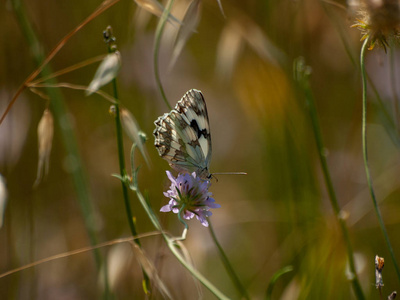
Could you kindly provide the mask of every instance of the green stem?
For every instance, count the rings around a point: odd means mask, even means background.
[[[351,244],[348,230],[344,219],[341,213],[340,207],[338,202],[331,178],[325,154],[325,149],[320,128],[317,112],[311,89],[309,85],[307,74],[300,75],[302,87],[304,91],[307,105],[310,115],[314,136],[316,143],[319,158],[325,182],[332,208],[337,219],[346,245],[349,266],[352,276],[350,279],[357,299],[365,299],[358,278],[355,267],[353,250]]]
[[[117,85],[116,79],[115,78],[112,80],[113,92],[115,100],[115,110],[116,133],[117,137],[118,153],[120,173],[121,178],[124,179],[127,175],[125,163],[124,150],[122,128],[120,117],[119,101]],[[128,223],[133,237],[137,235],[136,227],[135,226],[130,203],[127,184],[126,186],[125,180],[121,180],[125,208],[127,215]],[[145,293],[147,294],[151,293],[150,279],[148,275],[142,267],[142,270],[144,281],[143,281]],[[141,243],[139,239],[135,239],[134,242],[141,248]],[[109,52],[113,51],[109,47]]]
[[[170,237],[166,232],[164,232],[157,216],[152,209],[148,202],[140,191],[139,187],[135,179],[130,186],[131,190],[135,192],[138,199],[151,221],[156,229],[160,231],[169,248],[173,254],[184,267],[211,292],[219,299],[229,299],[201,274],[189,263],[185,259],[177,249],[177,242],[184,239],[187,230],[186,226],[183,234],[181,238]],[[137,170],[134,164],[134,154],[135,146],[133,146],[131,150],[131,168],[134,173],[133,177],[137,178]]]
[[[230,299],[221,292],[210,282],[189,263],[186,260],[181,254],[177,248],[176,242],[181,239],[172,238],[167,235],[162,229],[161,225],[157,217],[151,208],[148,204],[145,198],[137,185],[131,189],[136,193],[137,197],[145,210],[156,229],[160,231],[169,248],[173,254],[184,267],[198,280],[212,293],[219,299],[224,300]]]
[[[178,216],[179,221],[183,224],[185,229],[188,230],[188,224],[183,220],[182,216],[186,206],[187,205],[183,204],[179,211]]]
[[[118,153],[120,174],[121,178],[125,178],[127,174],[125,164],[124,150],[122,128],[120,117],[120,111],[118,94],[117,87],[116,79],[113,79],[112,83],[113,87],[113,91],[115,100],[115,118],[117,141]],[[127,214],[128,222],[132,236],[136,236],[137,234],[136,228],[135,226],[133,217],[129,198],[128,189],[124,181],[121,181],[122,188],[125,208]],[[140,246],[140,240],[135,238],[135,243]]]
[[[273,276],[267,288],[266,293],[266,300],[272,300],[272,295],[273,289],[277,280],[283,275],[294,270],[292,266],[287,266],[277,271]]]
[[[226,270],[230,277],[234,285],[242,297],[242,299],[250,299],[248,295],[246,290],[240,281],[229,261],[215,234],[213,227],[211,223],[211,220],[208,220],[209,224],[209,230],[212,238],[219,252],[220,257]]]
[[[62,96],[61,92],[56,88],[47,88],[46,92],[51,100],[50,103],[53,114],[58,122],[62,140],[66,151],[76,167],[71,170],[71,175],[77,196],[80,209],[84,220],[90,243],[93,246],[98,244],[95,227],[93,220],[93,212],[91,196],[88,186],[86,177],[80,156],[76,139],[73,127],[68,117],[69,113]],[[29,46],[37,65],[39,65],[44,61],[45,57],[43,53],[43,48],[30,22],[23,4],[20,0],[12,0],[11,3],[19,24]],[[94,250],[95,263],[98,271],[101,271],[102,259],[99,249]],[[107,298],[109,294],[108,287],[108,280],[107,271],[105,267],[103,274],[105,284],[104,297]],[[44,77],[49,76],[53,72],[47,64],[43,69],[41,73]],[[54,79],[47,81],[50,83],[55,83]]]
[[[367,142],[367,130],[366,126],[367,112],[367,81],[365,67],[365,54],[369,38],[366,38],[362,46],[361,51],[360,60],[362,83],[362,140],[362,144],[364,164],[368,187],[381,230],[383,234],[392,259],[392,261],[399,279],[400,281],[400,270],[395,257],[394,252],[389,239],[383,220],[374,192],[368,161]]]
[[[184,258],[179,252],[176,247],[175,242],[168,237],[163,234],[163,235],[166,240],[168,246],[171,251],[178,260],[186,269],[190,271],[193,276],[197,279],[206,287],[219,299],[224,300],[228,300],[229,298],[227,297],[222,293],[210,282],[200,273],[189,264],[188,264]]]
[[[153,55],[154,63],[154,70],[156,82],[159,89],[161,93],[163,99],[169,110],[172,110],[172,108],[168,101],[164,90],[161,81],[159,71],[159,52],[161,39],[163,31],[164,28],[167,21],[174,1],[173,0],[169,0],[168,4],[161,17],[156,30],[155,36],[154,57]]]

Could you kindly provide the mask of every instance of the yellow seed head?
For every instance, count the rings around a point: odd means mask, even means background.
[[[365,0],[358,3],[358,12],[359,18],[357,23],[352,27],[357,27],[362,31],[363,35],[362,39],[369,37],[371,41],[370,51],[376,43],[384,47],[385,51],[388,44],[388,40],[393,39],[398,39],[400,36],[400,0]]]

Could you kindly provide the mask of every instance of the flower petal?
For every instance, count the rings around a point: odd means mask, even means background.
[[[159,210],[162,212],[170,212],[171,210],[171,208],[169,204],[168,204],[164,206]]]
[[[170,171],[166,171],[167,176],[171,182],[171,183],[176,185],[176,181],[174,177],[173,176]]]

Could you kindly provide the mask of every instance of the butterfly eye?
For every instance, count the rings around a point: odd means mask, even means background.
[[[213,177],[216,181],[217,182],[218,182],[218,178],[213,174],[210,174],[206,177],[208,181],[212,181],[211,180]]]

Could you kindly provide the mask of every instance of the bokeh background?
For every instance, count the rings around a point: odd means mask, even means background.
[[[275,284],[273,299],[354,299],[346,273],[347,256],[344,242],[326,192],[304,95],[293,80],[293,61],[301,55],[312,69],[311,86],[316,103],[329,167],[336,193],[347,223],[363,290],[368,299],[378,299],[379,295],[375,287],[374,255],[387,258],[383,274],[385,297],[400,286],[373,209],[366,182],[361,149],[361,85],[359,68],[360,32],[352,27],[356,18],[345,1],[222,0],[226,18],[220,12],[217,1],[203,0],[198,26],[174,65],[170,67],[174,38],[179,27],[172,22],[167,24],[159,53],[161,79],[170,103],[174,105],[188,89],[201,89],[207,102],[213,146],[211,172],[244,171],[248,176],[218,176],[218,182],[213,181],[211,191],[221,208],[213,211],[212,221],[217,235],[234,268],[253,299],[262,299],[274,272],[291,264],[295,270],[282,276]],[[0,172],[7,182],[8,200],[0,233],[0,274],[34,261],[91,245],[72,175],[78,165],[67,149],[61,133],[60,121],[56,119],[49,174],[37,188],[33,188],[38,164],[37,127],[47,103],[35,93],[25,89],[0,127]],[[168,202],[162,193],[169,186],[165,172],[170,166],[158,156],[153,144],[154,119],[168,111],[155,82],[153,63],[154,37],[158,19],[139,7],[135,1],[121,0],[74,35],[50,63],[52,70],[58,70],[108,52],[101,33],[108,25],[112,26],[122,58],[122,67],[118,77],[119,96],[124,106],[130,110],[149,139],[146,145],[151,161],[149,168],[138,153],[136,163],[140,166],[139,183],[155,211]],[[123,201],[120,181],[110,175],[119,172],[114,118],[109,113],[110,103],[97,95],[86,97],[81,90],[60,89],[76,139],[85,177],[80,183],[87,186],[91,215],[98,243],[129,236],[130,232]],[[100,5],[100,1],[23,1],[26,19],[18,18],[12,6],[19,0],[1,1],[0,20],[0,113],[4,111],[17,89],[37,66],[36,51],[48,54],[57,43]],[[369,88],[368,125],[368,142],[371,172],[381,210],[396,256],[400,257],[399,221],[399,140],[396,110],[398,106],[399,54],[395,46],[386,52],[379,47],[367,53],[367,71],[380,97]],[[93,251],[54,260],[0,279],[0,299],[97,299],[102,297],[103,282],[96,268]],[[207,228],[194,220],[189,222],[189,232],[185,244],[197,268],[224,293],[234,300],[239,298],[220,260]],[[108,261],[114,299],[144,299],[141,270],[129,244],[100,248],[99,254]],[[152,236],[142,240],[143,247],[175,299],[197,299],[199,293],[191,276],[168,251],[161,238]],[[88,86],[98,65],[94,64],[59,77],[59,81]],[[154,228],[133,193],[130,197],[138,231],[142,233],[151,232]],[[179,236],[183,228],[175,215],[159,213],[165,229]],[[35,49],[31,47],[22,27],[24,21],[31,22],[40,43]],[[171,13],[181,20],[190,1],[176,0]],[[206,300],[215,298],[203,287],[201,296]],[[131,142],[126,136],[125,145],[127,163]],[[149,299],[162,299],[156,291]],[[102,89],[112,95],[109,84]]]

